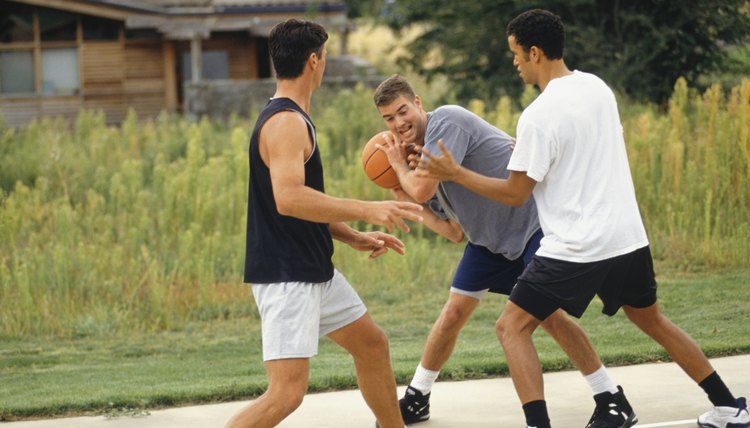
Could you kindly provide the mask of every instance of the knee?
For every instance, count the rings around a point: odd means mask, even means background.
[[[354,356],[373,360],[381,360],[389,358],[389,344],[388,339],[383,330],[378,327],[365,339],[364,345],[362,348],[364,355]]]
[[[514,324],[509,317],[501,315],[498,319],[495,324],[495,332],[498,339],[501,343],[507,342],[510,338],[519,333],[519,329]]]
[[[284,385],[278,385],[269,387],[268,393],[269,397],[269,413],[281,415],[282,417],[286,417],[296,410],[302,403],[306,392],[306,386],[297,384],[288,384]]]
[[[540,322],[515,306],[511,307],[507,306],[496,322],[495,329],[497,337],[504,346],[511,341],[523,338],[530,338],[533,333],[538,326]]]
[[[461,328],[465,315],[465,311],[457,305],[447,304],[443,309],[436,325],[438,332],[442,334],[456,334]]]

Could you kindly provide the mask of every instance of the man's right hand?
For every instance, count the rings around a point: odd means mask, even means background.
[[[424,209],[421,205],[409,202],[389,201],[381,201],[379,202],[366,202],[365,211],[363,220],[371,224],[380,225],[385,226],[388,232],[392,232],[395,226],[406,232],[411,231],[404,219],[420,222],[424,220],[418,213]]]

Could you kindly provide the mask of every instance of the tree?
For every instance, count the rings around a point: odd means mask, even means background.
[[[411,25],[424,25],[424,33],[406,46],[410,55],[400,58],[400,65],[411,67],[428,78],[446,74],[455,86],[456,96],[461,100],[477,97],[493,99],[503,94],[518,95],[522,87],[507,47],[506,26],[512,18],[523,11],[536,7],[547,9],[561,16],[566,26],[566,42],[565,59],[569,67],[598,74],[613,87],[635,98],[660,102],[667,99],[678,77],[684,76],[691,85],[699,85],[697,77],[722,68],[727,58],[725,46],[746,42],[750,34],[750,0],[549,0],[537,1],[515,0],[475,0],[464,2],[452,0],[408,0],[389,3],[389,12],[385,19],[388,25],[397,31]],[[437,61],[431,60],[435,52],[439,53]]]

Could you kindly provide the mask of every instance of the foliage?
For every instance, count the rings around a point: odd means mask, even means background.
[[[0,200],[0,337],[41,336],[81,337],[181,330],[191,323],[258,318],[247,287],[240,285],[244,254],[247,186],[247,142],[252,123],[236,119],[228,123],[192,122],[165,114],[154,120],[139,121],[132,112],[120,127],[106,126],[102,114],[83,111],[72,126],[60,120],[41,119],[21,129],[0,128],[0,151],[4,164],[14,166],[3,171]],[[701,95],[680,80],[666,114],[649,105],[622,103],[623,121],[637,194],[655,255],[661,263],[687,270],[747,266],[750,261],[750,79],[725,96],[717,85]],[[388,193],[368,182],[358,159],[362,144],[384,127],[371,101],[371,91],[361,88],[342,92],[313,108],[326,170],[326,187],[328,194],[374,200],[389,198]],[[360,253],[337,247],[335,262],[360,272],[371,269],[365,278],[378,277],[389,269],[438,284],[449,275],[450,260],[434,273],[429,262],[458,250],[420,226],[409,235],[401,235],[409,244],[407,257],[390,257],[386,263],[361,265]],[[494,124],[513,133],[519,112],[506,96],[493,105],[474,100],[468,106]],[[402,299],[419,302],[420,297],[397,285],[363,293],[387,301]],[[523,102],[531,100],[536,92],[528,87]]]
[[[408,45],[409,54],[401,57],[401,65],[412,67],[428,77],[447,75],[453,82],[458,98],[465,101],[474,97],[497,99],[501,94],[519,95],[521,86],[508,51],[505,30],[508,22],[520,12],[536,7],[547,9],[561,16],[566,26],[566,62],[570,67],[598,74],[617,89],[637,99],[661,102],[668,98],[678,77],[684,76],[691,85],[697,85],[699,76],[723,68],[727,62],[727,45],[745,42],[750,34],[750,6],[746,0],[691,0],[680,2],[661,0],[622,1],[618,0],[537,0],[532,2],[519,0],[458,2],[447,0],[412,0],[395,2],[386,22],[398,31],[416,24],[427,27],[422,35]]]

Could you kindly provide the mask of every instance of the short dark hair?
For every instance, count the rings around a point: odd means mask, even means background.
[[[374,93],[373,98],[376,107],[380,107],[389,104],[402,95],[412,102],[416,99],[416,94],[406,79],[398,74],[394,74],[379,84]]]
[[[324,45],[328,38],[325,28],[319,24],[310,21],[294,19],[289,19],[274,26],[270,33],[269,40],[270,52],[276,76],[283,79],[292,79],[298,77],[302,74],[306,62],[311,54],[315,53],[320,57]]]
[[[563,55],[565,36],[564,26],[560,17],[546,10],[538,9],[533,9],[520,14],[516,17],[507,25],[507,37],[513,36],[518,44],[527,52],[534,46],[540,48],[548,59],[561,59]]]

